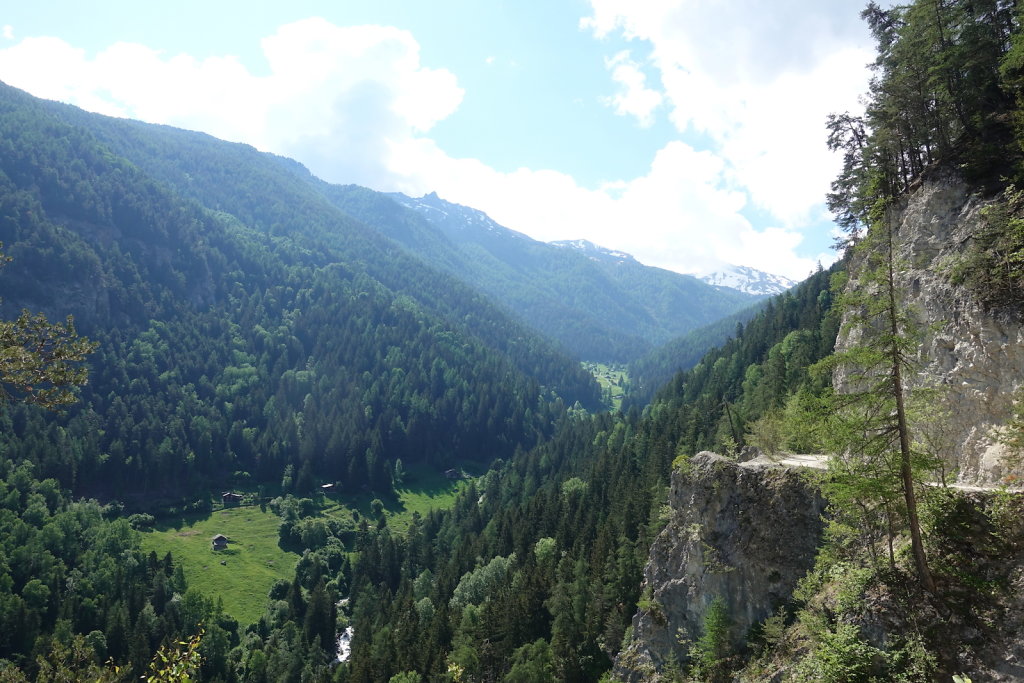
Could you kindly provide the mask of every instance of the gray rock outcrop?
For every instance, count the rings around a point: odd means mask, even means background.
[[[1014,397],[1024,383],[1024,330],[1019,310],[987,310],[966,287],[950,283],[949,271],[984,226],[984,209],[993,203],[973,195],[963,180],[947,172],[926,180],[892,213],[896,224],[896,257],[901,267],[897,279],[904,299],[919,321],[923,336],[920,348],[920,371],[908,378],[908,388],[934,387],[941,390],[935,404],[940,410],[931,421],[918,422],[918,437],[927,442],[945,462],[947,473],[955,473],[957,484],[982,485],[1019,482],[1024,475],[1019,456],[1000,443],[999,431],[1011,418]],[[841,350],[856,340],[857,331],[841,334],[836,347]],[[836,376],[837,389],[842,390],[843,376]]]
[[[737,463],[704,451],[691,459],[684,471],[673,471],[669,500],[671,519],[653,544],[645,571],[644,599],[632,623],[632,636],[616,660],[616,676],[627,681],[654,681],[669,668],[686,660],[690,644],[701,636],[707,610],[716,598],[723,600],[731,624],[730,633],[734,646],[741,649],[751,627],[764,620],[789,600],[798,580],[812,567],[823,527],[821,516],[825,503],[818,491],[794,468],[757,462]]]

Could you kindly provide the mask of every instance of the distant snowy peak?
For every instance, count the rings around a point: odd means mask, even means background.
[[[698,278],[709,284],[735,289],[749,294],[760,295],[773,295],[783,293],[798,283],[783,276],[768,273],[744,266],[729,266],[725,269]]]
[[[583,239],[577,239],[575,240],[563,240],[550,242],[549,244],[556,247],[574,249],[582,253],[595,261],[611,261],[616,262],[635,261],[634,257],[630,254],[605,248]]]
[[[400,193],[391,193],[391,197],[400,204],[415,211],[458,242],[479,240],[482,235],[490,235],[491,244],[533,242],[531,238],[524,234],[499,225],[484,212],[474,208],[452,203],[440,198],[434,191],[418,198],[410,197]],[[711,285],[726,287],[754,295],[772,295],[784,292],[797,283],[785,277],[767,273],[743,266],[727,266],[723,270],[697,278]],[[596,262],[615,264],[639,264],[631,254],[602,247],[584,239],[550,241],[549,246],[573,250]]]

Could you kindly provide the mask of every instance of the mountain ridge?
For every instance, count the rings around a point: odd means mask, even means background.
[[[694,277],[644,265],[628,254],[576,242],[587,250],[542,242],[499,224],[482,211],[446,201],[433,192],[415,199],[398,193],[389,195],[397,204],[415,214],[419,220],[392,214],[385,222],[374,220],[385,208],[367,209],[364,199],[349,198],[342,207],[381,227],[385,234],[483,290],[583,359],[623,362],[639,357],[653,348],[728,315],[758,300],[752,295],[709,285]],[[441,237],[455,247],[454,251],[436,246]],[[432,243],[426,232],[429,228],[441,232]]]
[[[550,342],[467,285],[409,255],[384,236],[334,207],[302,174],[303,168],[244,146],[185,131],[90,114],[3,86],[0,90],[0,205],[4,213],[0,237],[13,261],[0,275],[6,316],[23,307],[40,310],[55,320],[74,313],[79,329],[100,343],[92,378],[64,423],[71,433],[98,435],[63,461],[47,438],[28,439],[23,429],[4,430],[4,445],[80,495],[131,498],[134,505],[147,505],[153,490],[165,497],[188,495],[204,485],[222,485],[241,471],[262,482],[287,478],[295,492],[308,492],[316,479],[336,480],[349,490],[389,491],[396,460],[448,468],[460,460],[501,457],[549,430],[567,404],[599,409],[601,396],[591,376]],[[30,420],[19,407],[14,421]]]
[[[796,281],[781,275],[773,274],[746,266],[726,265],[721,269],[706,275],[688,275],[716,287],[722,287],[757,296],[769,296],[782,293],[796,285]],[[548,244],[562,248],[573,249],[595,261],[609,263],[640,263],[633,255],[617,250],[609,249],[584,239],[551,241]],[[645,266],[653,269],[657,266]]]

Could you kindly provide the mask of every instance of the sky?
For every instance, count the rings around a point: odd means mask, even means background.
[[[823,200],[841,160],[826,149],[825,118],[829,112],[857,111],[868,81],[874,46],[859,14],[863,0],[391,0],[193,1],[142,3],[134,0],[11,2],[0,14],[0,80],[40,97],[64,101],[94,112],[187,128],[294,158],[325,180],[420,196],[432,191],[449,201],[483,210],[499,223],[543,241],[582,238],[676,272],[704,274],[734,263],[797,279],[834,260],[834,230]]]

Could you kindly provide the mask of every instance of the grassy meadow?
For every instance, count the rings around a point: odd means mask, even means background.
[[[223,600],[225,611],[235,617],[243,627],[258,620],[265,608],[270,587],[276,579],[292,580],[299,555],[281,548],[278,543],[280,518],[267,507],[264,511],[258,506],[243,506],[159,520],[154,530],[143,532],[142,543],[146,551],[154,550],[160,557],[170,551],[176,561],[181,563],[189,586],[198,588],[208,597]],[[350,519],[354,510],[375,524],[370,501],[379,497],[384,505],[384,513],[389,527],[396,533],[406,532],[416,512],[425,517],[430,510],[451,507],[459,491],[469,485],[467,480],[448,480],[442,472],[427,468],[411,467],[396,495],[378,495],[370,492],[353,495],[332,493],[315,495],[320,515]],[[220,533],[230,539],[227,550],[214,552],[211,547],[211,538]]]
[[[628,382],[628,374],[624,366],[616,364],[608,364],[593,362],[583,362],[583,367],[595,377],[611,410],[616,411],[620,409],[624,395],[623,385]]]
[[[425,517],[431,509],[447,509],[454,503],[457,493],[469,485],[466,479],[454,481],[447,479],[443,473],[426,467],[410,467],[405,476],[405,482],[397,488],[397,495],[378,495],[370,492],[355,495],[339,494],[326,494],[320,513],[329,516],[350,517],[354,509],[372,521],[371,501],[378,497],[384,505],[384,513],[389,527],[393,532],[403,533],[407,531],[415,512]]]
[[[243,626],[257,621],[264,611],[269,589],[276,579],[292,580],[298,555],[278,547],[279,517],[269,510],[262,511],[258,505],[217,510],[211,513],[178,518],[172,522],[162,521],[155,530],[143,533],[144,550],[155,550],[160,556],[169,551],[183,567],[188,584],[201,590],[208,598],[223,598],[225,611],[235,617]],[[230,540],[227,550],[214,552],[211,547],[211,537],[221,533]]]

